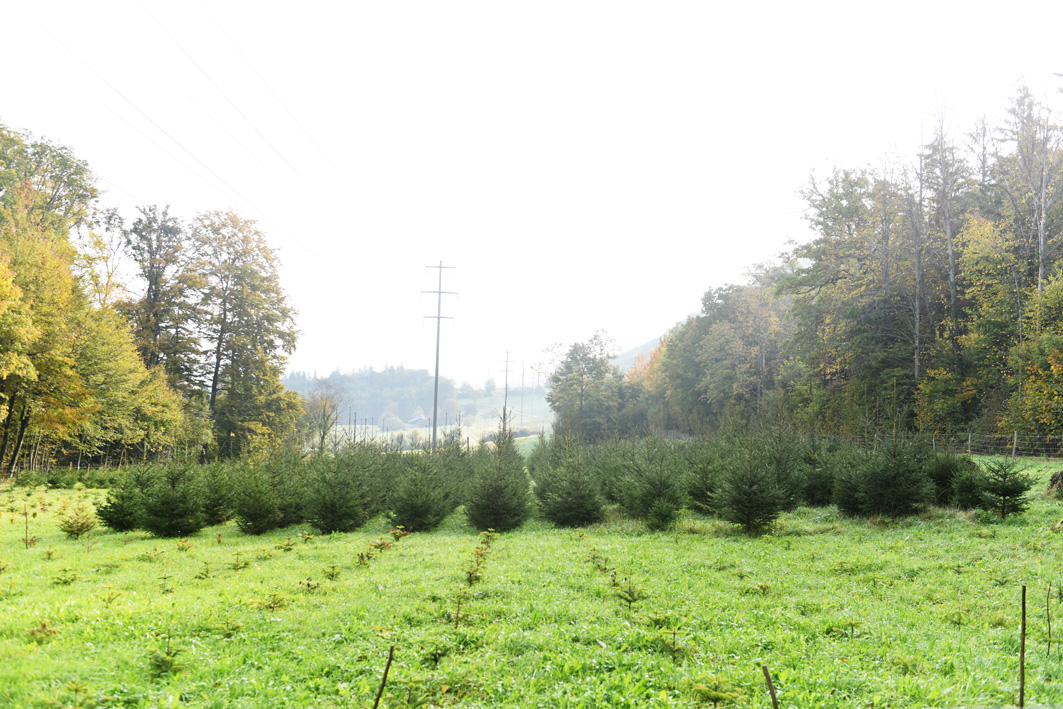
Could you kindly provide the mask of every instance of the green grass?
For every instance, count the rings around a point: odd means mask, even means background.
[[[481,570],[483,579],[469,588],[465,571],[481,538],[455,514],[437,531],[392,539],[381,519],[352,534],[311,537],[307,528],[291,528],[259,537],[243,536],[230,522],[183,541],[96,530],[76,543],[59,532],[56,520],[78,499],[99,500],[100,491],[65,492],[3,488],[0,502],[0,706],[366,707],[372,705],[391,644],[396,649],[382,706],[677,707],[711,706],[696,689],[719,681],[737,696],[732,706],[771,707],[760,665],[770,666],[782,707],[924,707],[988,706],[1017,703],[1021,584],[1028,585],[1027,704],[1063,702],[1063,644],[1046,653],[1048,588],[1054,635],[1063,639],[1063,537],[1052,529],[1063,514],[1060,502],[1038,496],[1029,513],[1003,522],[943,509],[910,519],[869,523],[844,519],[833,509],[803,509],[783,517],[773,534],[749,539],[717,520],[686,515],[672,533],[653,533],[619,516],[586,530],[558,530],[539,520],[493,541]],[[36,543],[26,549],[24,508]],[[1035,474],[1045,480],[1051,467],[1041,464]],[[381,538],[393,545],[368,554]]]

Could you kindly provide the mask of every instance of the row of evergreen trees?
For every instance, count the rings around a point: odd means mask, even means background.
[[[390,444],[370,441],[352,442],[333,455],[304,456],[292,451],[259,461],[248,458],[205,465],[150,465],[130,467],[114,485],[97,512],[104,524],[115,531],[142,529],[159,536],[188,536],[207,526],[233,520],[243,533],[260,534],[279,528],[306,522],[323,533],[352,531],[382,513],[409,531],[426,531],[436,527],[461,504],[475,527],[503,531],[521,525],[531,511],[530,482],[510,431],[504,431],[472,452],[455,437],[445,441],[436,453],[402,451]]]
[[[684,507],[740,525],[749,534],[769,529],[780,514],[802,505],[823,506],[834,504],[847,516],[898,517],[917,513],[931,505],[989,509],[1003,517],[1024,511],[1033,479],[1008,460],[988,461],[982,469],[969,458],[933,449],[925,440],[898,438],[870,451],[833,439],[799,438],[781,429],[758,434],[735,434],[687,443],[651,437],[639,440],[615,440],[584,448],[574,436],[542,439],[528,461],[543,515],[558,525],[577,526],[601,521],[608,505],[613,503],[654,530],[670,527]]]
[[[721,518],[755,534],[771,527],[780,514],[800,506],[834,505],[849,516],[894,517],[916,514],[930,504],[991,510],[1003,517],[1024,511],[1033,479],[1007,461],[990,461],[981,469],[968,458],[936,451],[921,440],[897,439],[868,452],[835,439],[801,439],[781,429],[758,435],[743,434],[683,443],[656,437],[583,445],[575,434],[541,438],[526,460],[517,450],[511,433],[504,426],[494,440],[471,451],[454,439],[446,440],[437,452],[405,452],[373,442],[353,442],[336,454],[304,458],[294,453],[255,463],[249,459],[199,466],[150,466],[130,468],[97,511],[104,524],[118,532],[140,528],[160,536],[187,536],[206,526],[234,520],[243,533],[258,534],[293,524],[308,523],[323,533],[352,531],[382,512],[409,531],[429,531],[461,505],[475,528],[505,531],[519,527],[537,508],[546,519],[560,526],[583,526],[602,521],[611,505],[655,530],[670,528],[684,508]]]

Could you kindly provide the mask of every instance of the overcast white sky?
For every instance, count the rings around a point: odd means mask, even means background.
[[[741,280],[746,268],[807,237],[798,192],[814,171],[909,161],[943,112],[957,141],[981,114],[998,117],[1021,82],[1058,109],[1063,63],[1063,5],[1054,3],[882,3],[546,2],[209,2],[0,0],[4,69],[0,87],[0,122],[71,147],[98,174],[104,200],[133,220],[138,204],[168,204],[178,215],[229,208],[256,220],[281,258],[283,284],[299,314],[300,342],[289,368],[326,373],[388,364],[433,369],[435,349],[434,296],[437,274],[424,266],[445,263],[444,289],[461,293],[444,299],[442,374],[477,384],[491,376],[501,381],[508,349],[512,381],[552,343],[583,341],[602,328],[625,350],[651,340],[699,308],[705,290]]]

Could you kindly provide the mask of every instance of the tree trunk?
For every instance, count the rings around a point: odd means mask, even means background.
[[[27,406],[24,402],[20,418],[19,427],[13,451],[12,451],[8,473],[9,477],[16,477],[16,466],[23,446],[25,434],[30,420],[30,414]]]
[[[214,361],[209,406],[212,413],[214,411],[220,382],[220,375],[226,331],[225,314],[223,310],[222,321],[217,342],[215,346]]]
[[[0,470],[3,469],[10,437],[11,428],[14,417],[15,403],[13,396],[9,396],[9,400],[8,413],[4,420],[2,442],[0,442]]]

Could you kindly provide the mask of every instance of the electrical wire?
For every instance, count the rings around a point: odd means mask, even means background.
[[[319,144],[298,119],[285,102],[277,93],[266,79],[258,70],[229,34],[224,27],[210,11],[206,3],[200,2],[201,7],[211,19],[233,48],[240,56],[277,102],[307,139],[338,175],[342,173],[332,160],[330,156]]]
[[[140,0],[139,4],[145,11],[160,27],[163,31],[185,56],[240,116],[259,136],[309,189],[313,193],[316,189],[299,171],[276,147],[258,127],[236,104],[230,97],[214,80],[211,76],[192,56],[145,4]]]

